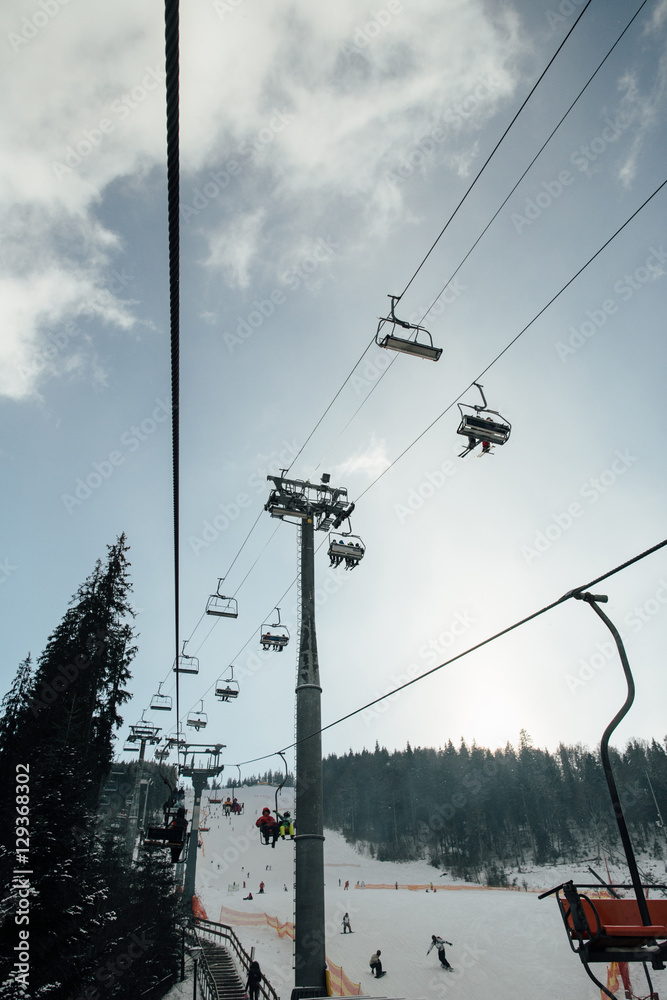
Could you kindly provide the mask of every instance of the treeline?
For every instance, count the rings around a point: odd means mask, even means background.
[[[283,787],[293,787],[295,782],[294,776],[290,771],[285,778],[284,771],[278,771],[268,770],[262,774],[254,775],[248,777],[244,777],[241,783],[231,777],[227,779],[225,787],[230,788],[263,784],[278,786],[284,781]],[[212,787],[222,787],[214,782],[213,782]]]
[[[451,741],[442,749],[419,748],[390,752],[376,744],[374,751],[329,756],[324,762],[324,798],[325,826],[341,831],[349,843],[364,845],[380,860],[428,859],[434,866],[464,879],[506,885],[505,868],[581,860],[621,846],[616,822],[599,754],[581,745],[559,747],[555,754],[533,747],[529,735],[522,730],[518,749],[509,744],[496,752],[463,742],[456,748]],[[662,859],[667,841],[659,818],[667,816],[667,753],[663,744],[631,741],[622,753],[611,750],[612,767],[635,849]]]
[[[142,853],[132,861],[133,840],[126,842],[127,813],[135,798],[134,765],[112,771],[114,733],[121,723],[120,708],[129,698],[130,664],[135,654],[127,547],[122,535],[73,597],[70,606],[35,663],[29,655],[22,664],[0,710],[0,798],[8,816],[0,836],[0,997],[47,997],[51,1000],[91,1000],[142,995],[147,1000],[154,1000],[168,990],[178,972],[179,937],[175,917],[180,901],[172,868],[163,857]],[[158,809],[165,796],[165,785],[155,773],[150,807]]]

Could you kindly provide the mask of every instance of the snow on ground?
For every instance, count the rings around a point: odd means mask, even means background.
[[[554,899],[538,900],[537,892],[485,889],[444,876],[426,862],[381,862],[360,854],[337,832],[325,831],[326,954],[369,996],[479,1000],[533,1000],[544,997],[595,1000],[600,996],[570,949]],[[275,787],[257,786],[237,789],[237,798],[246,804],[242,817],[224,818],[221,805],[207,806],[208,791],[202,796],[202,826],[211,828],[203,834],[197,869],[197,890],[210,920],[234,923],[221,915],[221,907],[248,913],[266,913],[283,921],[293,920],[294,843],[280,840],[274,849],[262,845],[254,822],[265,805],[275,810]],[[287,1000],[293,985],[292,942],[279,936],[271,927],[233,927],[248,952],[254,945],[260,966],[282,999]],[[594,881],[584,864],[532,869],[516,875],[519,886],[525,878],[531,890],[545,890],[571,877],[584,882]],[[455,971],[450,973],[440,967],[435,950],[425,955],[433,933],[453,942],[446,954]],[[369,956],[379,948],[388,974],[377,986],[368,967]],[[358,884],[434,884],[436,891],[354,888]],[[280,791],[279,810],[294,809],[294,789]],[[655,989],[664,993],[667,988],[667,972],[652,973]],[[643,973],[630,969],[637,994],[646,993]],[[349,913],[353,934],[343,935],[341,923],[344,912]],[[655,874],[664,878],[664,864],[659,864]],[[265,894],[259,894],[259,882],[265,882]],[[191,815],[191,792],[185,802]],[[621,881],[620,869],[611,876]],[[252,891],[253,901],[242,899]]]

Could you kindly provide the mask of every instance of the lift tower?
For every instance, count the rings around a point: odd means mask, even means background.
[[[201,796],[208,779],[220,775],[224,768],[219,759],[224,744],[213,745],[184,743],[182,747],[185,762],[179,766],[179,775],[191,778],[194,789],[194,801],[190,826],[189,839],[184,884],[183,900],[185,911],[189,916],[192,912],[192,906],[195,892]],[[189,754],[191,763],[186,763]]]
[[[300,525],[301,626],[296,691],[296,812],[297,822],[295,844],[295,987],[325,988],[325,910],[324,906],[323,813],[321,729],[321,691],[316,640],[314,586],[314,531],[336,530],[352,512],[354,505],[349,503],[346,489],[329,486],[329,475],[325,474],[319,484],[276,476],[266,476],[274,485],[265,508],[272,516]]]

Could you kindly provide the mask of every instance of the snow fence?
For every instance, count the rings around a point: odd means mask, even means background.
[[[241,926],[268,926],[274,929],[280,938],[288,938],[294,941],[294,924],[290,921],[281,922],[278,918],[264,913],[250,913],[232,910],[222,905],[218,921],[225,924]],[[326,975],[328,996],[358,996],[362,994],[361,984],[352,982],[341,967],[326,958],[328,968]]]

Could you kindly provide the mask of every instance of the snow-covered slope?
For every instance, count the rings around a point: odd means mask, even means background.
[[[588,979],[578,958],[571,952],[553,899],[538,901],[537,892],[490,890],[451,879],[424,862],[384,863],[359,854],[337,833],[325,830],[326,955],[369,995],[411,998],[464,998],[470,1000],[531,1000],[544,997],[595,1000],[600,996]],[[205,821],[197,873],[197,891],[210,919],[232,922],[220,908],[276,916],[282,921],[293,920],[294,843],[279,840],[275,849],[261,846],[255,820],[264,806],[275,807],[275,789],[263,786],[239,789],[238,799],[245,802],[245,815],[231,819],[223,817],[221,804],[206,808],[207,792],[203,797]],[[254,945],[258,962],[282,999],[288,998],[293,985],[292,942],[268,927],[234,927],[248,951]],[[538,869],[517,876],[535,890],[544,890],[570,877],[592,881],[586,866]],[[447,953],[455,972],[441,970],[435,951],[425,955],[433,933],[453,942]],[[368,964],[370,954],[379,948],[388,974],[379,985],[371,976]],[[374,884],[433,884],[436,892],[369,888]],[[294,789],[280,792],[279,809],[294,808]],[[654,986],[663,994],[667,988],[667,973],[653,973]],[[640,971],[630,970],[637,994],[647,993]],[[349,912],[353,934],[343,935],[341,923],[344,912]],[[258,894],[261,880],[266,884],[264,894]],[[252,891],[253,901],[242,899]]]

